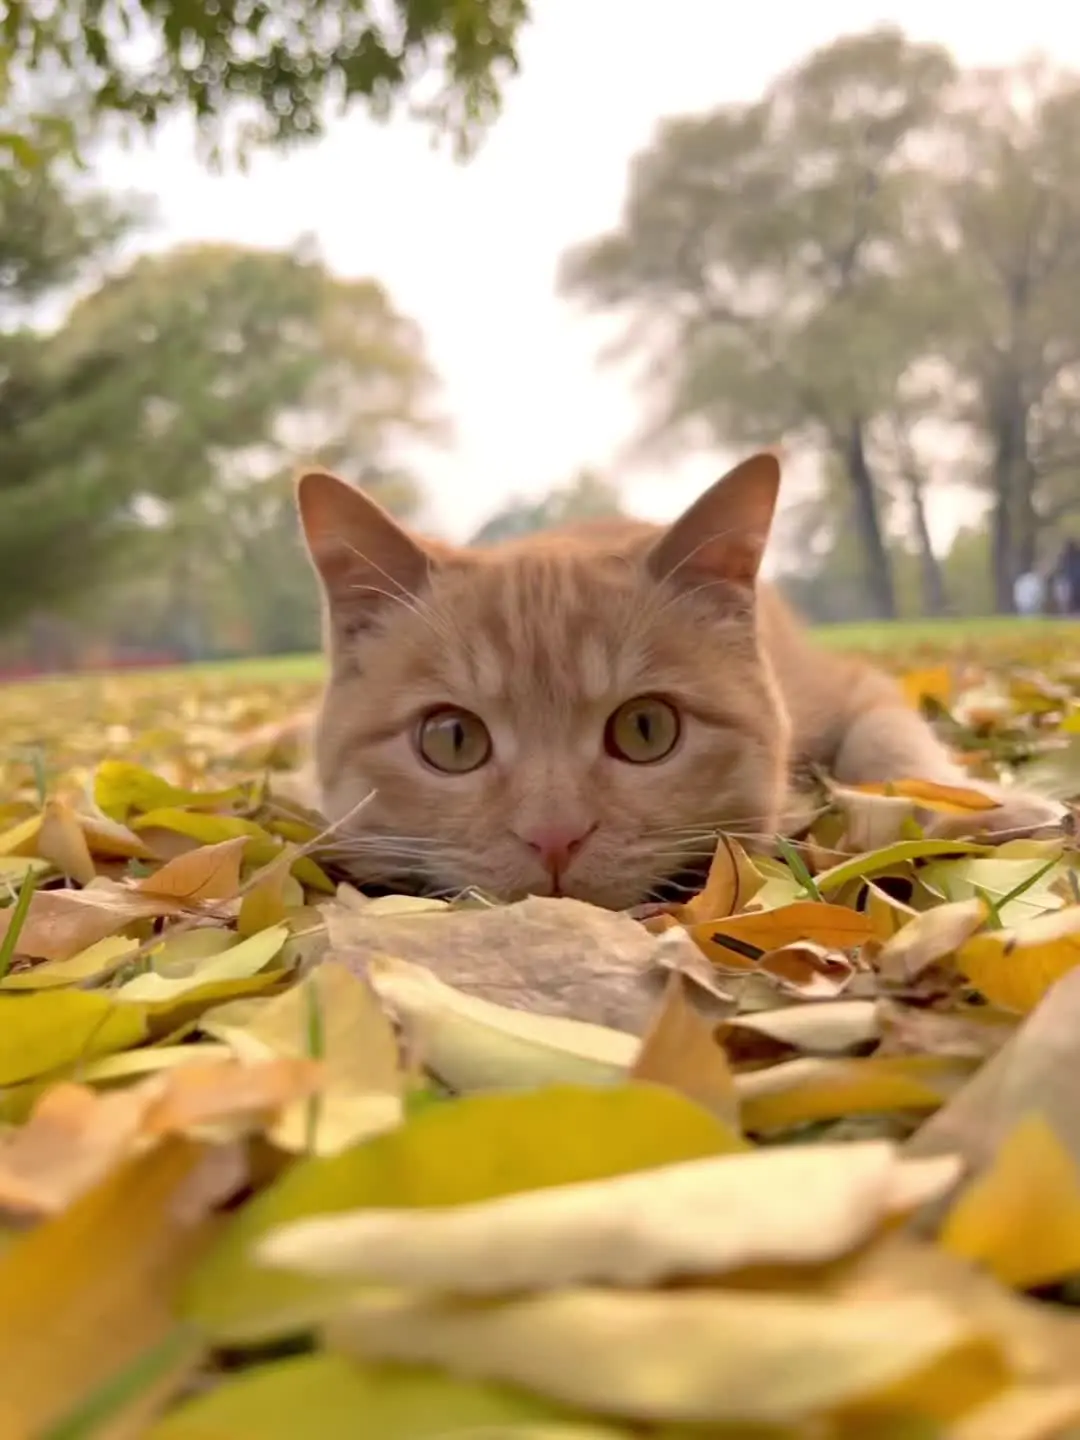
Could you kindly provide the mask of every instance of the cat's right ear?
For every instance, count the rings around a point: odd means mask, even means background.
[[[426,582],[431,562],[428,552],[379,505],[367,495],[327,471],[313,470],[300,475],[296,489],[297,505],[308,551],[322,582],[333,614],[347,626],[362,626],[365,618],[380,601],[415,595]]]

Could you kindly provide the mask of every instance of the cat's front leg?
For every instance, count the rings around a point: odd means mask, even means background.
[[[964,814],[925,813],[920,816],[927,834],[937,838],[956,838],[980,834],[988,835],[1060,825],[1069,813],[1067,807],[1045,797],[971,777],[953,759],[927,723],[914,711],[899,704],[874,706],[855,715],[843,734],[835,764],[835,777],[842,785],[918,779],[979,791],[999,803],[992,809]]]

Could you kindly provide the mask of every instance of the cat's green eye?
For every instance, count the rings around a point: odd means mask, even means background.
[[[442,707],[428,713],[420,722],[416,738],[417,747],[422,758],[433,768],[445,773],[464,774],[479,768],[491,755],[492,747],[490,735],[482,720],[471,712],[451,707]]]
[[[680,736],[680,720],[677,710],[667,701],[655,696],[640,696],[625,702],[611,714],[605,728],[605,749],[615,758],[634,764],[648,764],[664,759],[674,748]]]

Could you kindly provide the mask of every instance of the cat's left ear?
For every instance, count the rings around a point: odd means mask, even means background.
[[[657,579],[685,577],[726,581],[739,588],[751,589],[757,578],[776,507],[781,475],[778,456],[764,451],[745,460],[717,481],[668,527],[649,553],[648,566]]]

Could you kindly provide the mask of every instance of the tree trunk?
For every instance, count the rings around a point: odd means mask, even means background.
[[[949,606],[942,568],[933,548],[928,523],[921,481],[918,475],[912,473],[907,477],[915,532],[919,555],[920,577],[923,611],[926,616],[940,617],[948,612]]]
[[[852,423],[844,444],[843,456],[853,492],[855,521],[864,557],[866,591],[874,618],[886,620],[896,618],[895,591],[891,559],[882,536],[876,490],[866,453],[863,421],[856,419]]]
[[[998,613],[1015,613],[1014,584],[1019,575],[1025,572],[1018,542],[1016,494],[1022,467],[1026,459],[1026,416],[1022,402],[1014,387],[1005,385],[989,418],[995,444],[991,471],[994,500],[991,518],[991,551],[993,570],[995,606]]]

